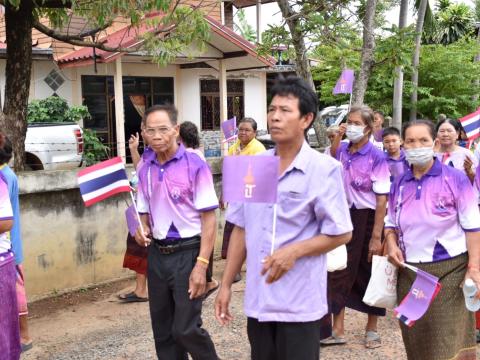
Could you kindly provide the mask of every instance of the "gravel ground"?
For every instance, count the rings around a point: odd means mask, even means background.
[[[60,301],[51,311],[41,311],[42,304],[32,306],[30,325],[34,341],[34,348],[23,355],[21,360],[46,359],[70,360],[97,359],[107,360],[120,359],[156,359],[155,354],[148,310],[148,303],[121,304],[116,298],[117,294],[123,291],[110,287],[99,291],[103,295],[97,299],[85,294],[87,300],[63,303]],[[383,360],[387,359],[398,360],[406,359],[398,325],[390,313],[379,322],[379,331],[382,337],[383,347],[373,350],[366,350],[362,344],[363,330],[366,319],[365,315],[347,310],[346,323],[348,345],[321,348],[321,359]],[[234,323],[227,327],[220,327],[215,320],[213,308],[214,296],[206,300],[204,306],[204,327],[210,332],[220,357],[225,360],[249,360],[249,347],[246,331],[246,320],[242,311],[242,303],[244,288],[244,281],[234,285],[232,301],[232,312],[235,317]],[[216,263],[216,269],[222,268],[222,261]],[[133,286],[133,281],[121,283],[122,287],[126,284]]]

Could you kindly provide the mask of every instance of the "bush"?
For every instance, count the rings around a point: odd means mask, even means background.
[[[50,123],[73,122],[77,122],[83,119],[91,117],[86,106],[75,106],[69,107],[69,106],[66,100],[57,96],[52,96],[41,100],[33,100],[29,103],[27,111],[27,119],[28,123]]]
[[[84,150],[83,157],[87,166],[92,165],[109,157],[109,153],[110,149],[100,141],[95,131],[90,129],[84,129],[83,132]]]

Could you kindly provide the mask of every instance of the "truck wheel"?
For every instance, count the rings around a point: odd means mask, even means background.
[[[27,172],[28,171],[45,170],[42,163],[40,159],[34,155],[30,153],[26,153],[25,156],[25,163],[24,168]]]

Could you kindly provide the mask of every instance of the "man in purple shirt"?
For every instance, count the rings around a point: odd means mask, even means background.
[[[274,205],[254,203],[231,205],[226,219],[236,225],[232,232],[222,284],[216,300],[215,309],[217,320],[224,325],[232,319],[229,309],[232,282],[246,258],[247,267],[244,309],[248,319],[247,331],[251,347],[251,359],[256,360],[310,360],[319,359],[320,320],[327,312],[327,274],[325,253],[349,241],[352,228],[344,189],[342,184],[341,165],[334,159],[311,149],[305,141],[305,134],[315,118],[318,107],[317,96],[304,81],[296,77],[278,80],[272,90],[272,100],[268,110],[268,123],[272,138],[276,144],[276,148],[262,154],[280,156],[275,246],[271,254]]]
[[[206,273],[216,233],[216,218],[214,210],[218,207],[218,202],[214,189],[212,176],[209,167],[197,154],[186,151],[183,145],[177,143],[179,128],[177,124],[177,110],[172,105],[156,105],[147,110],[144,116],[145,134],[153,153],[144,157],[145,162],[139,171],[138,198],[138,206],[144,231],[137,229],[136,240],[140,245],[149,246],[148,257],[148,287],[151,319],[157,355],[158,359],[172,360],[176,359],[188,360],[188,352],[194,360],[218,360],[213,343],[208,333],[202,328],[201,313],[202,301],[206,288]]]

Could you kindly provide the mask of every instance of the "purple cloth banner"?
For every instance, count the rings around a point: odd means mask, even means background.
[[[131,236],[135,236],[136,231],[139,226],[139,221],[133,204],[126,209],[125,213],[127,224],[128,229]]]
[[[276,203],[277,198],[279,158],[276,156],[228,156],[223,159],[223,168],[222,173],[223,179],[222,183],[223,189],[223,197],[224,201],[231,202],[271,203]]]
[[[334,95],[341,94],[351,94],[353,90],[354,76],[354,70],[348,69],[344,69],[339,79],[336,84],[335,88],[333,89],[333,93]]]
[[[221,126],[225,139],[228,140],[234,138],[236,135],[236,117],[234,117],[230,119],[223,122],[222,122]]]
[[[417,269],[417,276],[409,292],[397,308],[394,309],[396,317],[406,324],[407,326],[411,326],[426,313],[432,301],[434,300],[441,288],[441,284],[438,282],[438,278],[424,271]]]

